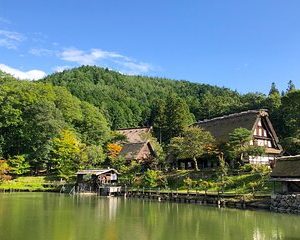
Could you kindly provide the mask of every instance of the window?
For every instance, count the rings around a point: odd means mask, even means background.
[[[262,136],[262,130],[263,129],[259,128],[259,132],[258,135],[261,136]]]
[[[256,129],[255,127],[254,135],[258,135],[257,127]]]
[[[267,137],[267,132],[264,128],[263,132],[263,136]]]

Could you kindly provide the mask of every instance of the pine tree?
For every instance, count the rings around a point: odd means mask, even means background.
[[[180,136],[183,133],[184,129],[194,122],[194,115],[190,113],[189,108],[185,101],[181,98],[178,97],[174,95],[170,95],[167,99],[166,110],[166,132],[164,137],[164,141],[168,143],[170,139],[176,136]]]
[[[292,80],[289,80],[288,85],[286,92],[287,93],[291,92],[292,91],[296,90],[296,88]]]
[[[269,92],[269,96],[273,94],[280,94],[279,90],[277,88],[275,83],[273,82],[272,82],[270,91]]]

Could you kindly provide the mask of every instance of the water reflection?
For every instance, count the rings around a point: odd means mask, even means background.
[[[230,209],[220,209],[190,204],[183,204],[145,201],[132,199],[114,198],[104,198],[96,196],[72,196],[47,193],[18,193],[0,195],[0,240],[13,239],[53,239],[57,240],[98,239],[120,239],[124,240],[141,239],[170,239],[174,240],[181,239],[252,239],[256,240],[267,239],[296,239],[300,237],[300,216],[279,214],[260,211],[246,211]]]

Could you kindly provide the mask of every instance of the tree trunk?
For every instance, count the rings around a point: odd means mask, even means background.
[[[195,166],[195,170],[198,171],[199,171],[198,165],[196,157],[193,157],[193,159]]]

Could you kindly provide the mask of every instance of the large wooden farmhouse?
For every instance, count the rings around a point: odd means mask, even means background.
[[[278,156],[282,153],[282,148],[279,142],[278,138],[269,118],[268,110],[251,110],[242,112],[228,115],[207,120],[199,121],[195,125],[200,127],[209,132],[213,135],[218,142],[227,142],[229,139],[229,134],[233,132],[237,128],[244,128],[250,130],[252,134],[252,140],[250,141],[250,145],[256,145],[260,146],[265,147],[265,154],[261,156],[249,156],[249,158],[243,161],[248,162],[254,164],[269,164]]]
[[[122,144],[122,149],[119,155],[129,161],[132,160],[140,161],[144,161],[151,160],[154,156],[155,158],[155,152],[153,147],[150,141],[148,140],[147,139],[146,135],[150,133],[151,135],[152,128],[150,127],[144,127],[140,128],[132,128],[120,129],[116,131],[126,137],[126,142],[125,140]]]

